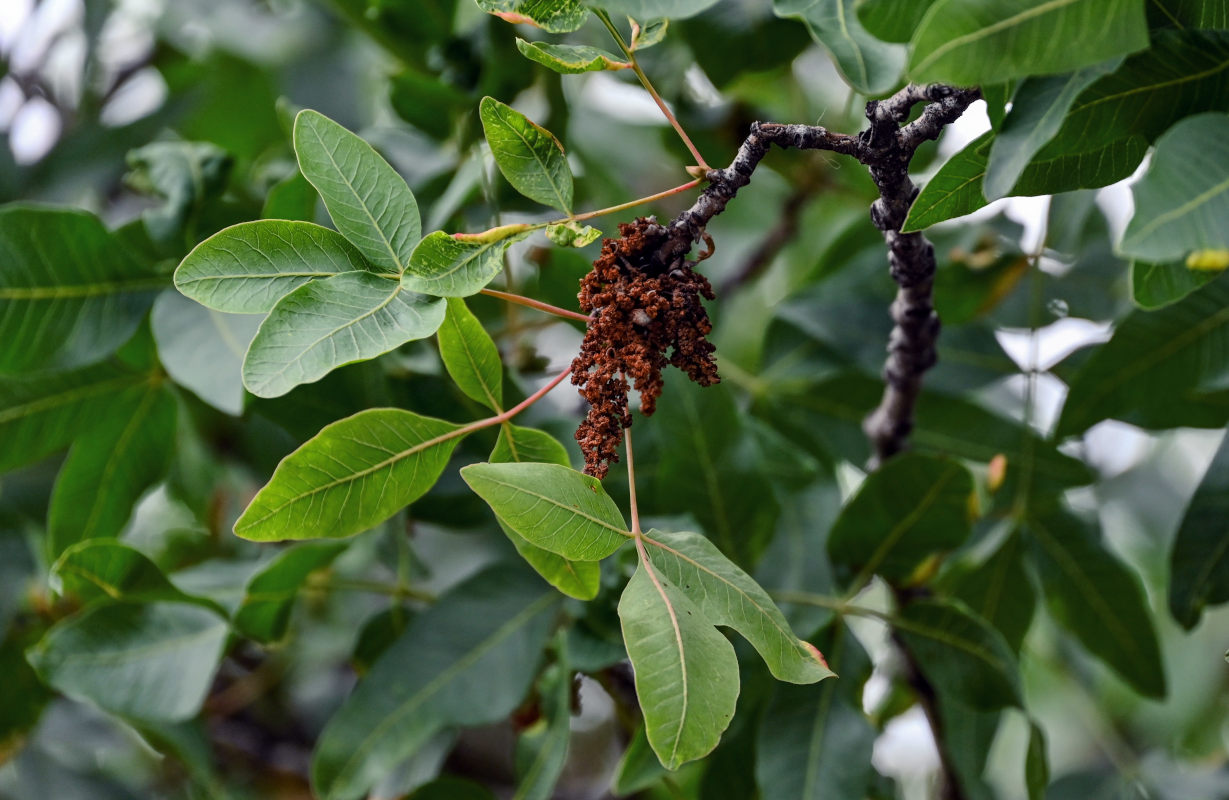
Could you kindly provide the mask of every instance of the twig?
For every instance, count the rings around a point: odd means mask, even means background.
[[[729,167],[707,173],[709,184],[692,207],[679,214],[665,229],[667,238],[658,255],[664,264],[685,255],[704,233],[707,224],[749,180],[772,143],[785,148],[826,150],[851,156],[867,166],[881,196],[871,205],[871,218],[888,245],[891,275],[900,288],[890,310],[895,324],[888,345],[889,354],[883,372],[886,388],[879,406],[864,420],[863,428],[874,447],[871,468],[906,448],[913,425],[913,413],[925,371],[934,365],[939,323],[931,298],[935,269],[934,248],[921,233],[899,232],[917,192],[907,172],[914,152],[923,142],[934,139],[980,95],[980,91],[933,84],[922,86],[910,85],[885,100],[868,102],[866,112],[870,126],[856,135],[834,133],[820,126],[756,122]],[[929,103],[916,120],[905,124],[913,106],[922,102]]]

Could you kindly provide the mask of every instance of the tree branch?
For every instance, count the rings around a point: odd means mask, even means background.
[[[895,326],[888,341],[888,356],[882,373],[887,387],[879,405],[864,421],[863,427],[874,448],[870,468],[906,448],[913,425],[914,407],[922,385],[922,376],[936,361],[935,347],[940,325],[931,300],[935,268],[933,245],[921,234],[899,232],[918,191],[907,171],[918,146],[938,137],[945,126],[957,119],[971,103],[980,97],[980,90],[956,88],[939,84],[909,85],[885,100],[868,102],[865,112],[870,126],[856,135],[834,133],[820,126],[755,122],[729,167],[707,173],[709,184],[691,208],[680,213],[664,228],[665,240],[658,253],[663,264],[684,257],[704,233],[706,226],[747,183],[772,144],[785,148],[825,150],[852,156],[868,168],[881,196],[871,205],[871,220],[882,233],[888,246],[890,272],[899,289],[890,310]],[[915,104],[928,103],[916,120],[907,122]]]

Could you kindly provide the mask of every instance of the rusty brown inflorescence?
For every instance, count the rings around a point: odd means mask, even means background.
[[[604,238],[601,253],[589,274],[582,280],[579,298],[581,308],[592,315],[580,352],[572,363],[572,380],[591,407],[575,433],[585,457],[585,473],[601,478],[607,474],[610,462],[618,462],[617,450],[624,431],[632,422],[627,400],[630,387],[640,393],[642,414],[651,415],[662,389],[662,368],[672,364],[703,387],[719,382],[713,346],[705,337],[713,328],[701,300],[715,298],[709,281],[681,257],[670,263],[663,263],[659,255],[667,231],[648,217],[619,225],[620,239]],[[711,254],[711,239],[705,238],[710,250],[701,257]]]

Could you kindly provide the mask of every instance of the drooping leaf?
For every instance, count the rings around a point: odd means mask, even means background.
[[[532,544],[571,560],[596,561],[606,557],[628,541],[629,534],[620,511],[597,479],[558,464],[520,463],[469,464],[460,471],[464,480],[492,509],[501,521]]]
[[[1229,441],[1222,443],[1188,506],[1176,536],[1170,556],[1169,607],[1175,620],[1189,631],[1199,623],[1204,607],[1229,601]]]
[[[1147,151],[1147,142],[1138,136],[1114,141],[1100,149],[1048,157],[1046,148],[1025,167],[1020,177],[1008,193],[1013,196],[1028,196],[1072,191],[1083,188],[1099,188],[1130,176]],[[901,231],[908,232],[921,230],[936,223],[971,213],[988,204],[982,188],[995,133],[987,132],[948,160],[923,188],[913,203]]]
[[[842,625],[836,625],[834,633],[818,643],[830,653],[840,679],[809,686],[777,685],[759,726],[755,767],[756,780],[764,800],[863,800],[872,775],[871,755],[876,733],[861,709],[862,686],[871,673],[870,660],[851,632]]]
[[[376,526],[426,492],[438,479],[459,439],[459,425],[397,409],[369,409],[331,424],[284,459],[235,524],[235,535],[257,541],[348,537]]]
[[[522,733],[517,743],[516,758],[519,785],[511,800],[551,800],[555,795],[555,788],[566,765],[571,734],[573,674],[565,659],[565,647],[556,647],[558,660],[546,671],[539,682],[538,692],[542,699],[542,717]]]
[[[163,141],[149,144],[127,153],[127,162],[132,171],[126,177],[126,182],[139,190],[165,198],[162,206],[145,211],[142,216],[149,233],[155,241],[169,243],[176,239],[194,241],[194,223],[205,202],[221,193],[225,188],[233,161],[229,153],[209,142]]]
[[[1103,419],[1113,418],[1149,427],[1193,426],[1200,427],[1220,427],[1229,417],[1229,410],[1223,402],[1200,403],[1200,382],[1229,369],[1229,280],[1223,275],[1171,305],[1154,311],[1134,311],[1118,325],[1109,341],[1095,349],[1070,380],[1070,388],[1055,432],[1061,437],[1080,433]]]
[[[1126,255],[1149,261],[1164,261],[1183,257],[1192,250],[1229,248],[1229,235],[1223,221],[1229,213],[1229,142],[1223,134],[1229,124],[1229,114],[1207,113],[1183,119],[1158,139],[1148,171],[1132,188],[1136,210],[1123,236],[1120,248]]]
[[[601,7],[612,14],[624,15],[639,20],[646,20],[656,18],[681,19],[697,15],[716,4],[719,0],[602,0]]]
[[[1051,615],[1078,639],[1087,650],[1110,667],[1144,696],[1159,698],[1166,694],[1166,682],[1155,630],[1137,575],[1102,544],[1094,533],[1078,519],[1059,507],[1029,520],[1026,529],[1030,535],[1035,564]]]
[[[1060,131],[1038,155],[1042,158],[1054,158],[1066,154],[1100,149],[1117,140],[1138,136],[1152,142],[1181,118],[1207,111],[1229,111],[1229,31],[1165,30],[1154,33],[1152,47],[1126,59],[1119,69],[1097,81],[1081,93],[1069,110]]]
[[[602,232],[590,226],[572,221],[546,226],[545,234],[551,242],[562,247],[583,247],[595,241],[602,236]]]
[[[342,542],[307,542],[285,549],[270,563],[258,571],[247,584],[242,602],[234,615],[235,628],[244,635],[263,643],[280,641],[286,634],[294,601],[304,582],[310,574],[326,567],[347,548],[347,544]]]
[[[905,62],[906,52],[903,46],[878,40],[864,29],[855,10],[855,0],[816,0],[806,3],[782,2],[778,0],[774,4],[774,10],[778,16],[793,16],[801,19],[816,40],[830,51],[842,74],[853,88],[864,94],[881,94],[893,88],[898,82]]]
[[[510,245],[525,238],[530,233],[522,226],[508,226],[522,228],[493,239],[456,238],[441,231],[434,232],[423,239],[413,252],[409,267],[402,277],[402,285],[408,290],[441,297],[466,297],[477,293],[502,271],[505,252]]]
[[[144,603],[164,601],[178,603],[200,604],[221,614],[223,610],[211,601],[186,594],[171,583],[156,564],[140,551],[118,541],[107,539],[90,539],[78,543],[66,549],[52,566],[50,576],[53,587],[61,594],[74,596],[85,603],[103,597],[119,601]]]
[[[890,460],[866,478],[859,490],[847,503],[829,533],[828,550],[835,566],[851,575],[857,573],[864,577],[879,574],[892,581],[905,581],[927,558],[958,547],[968,536],[974,507],[973,480],[967,469],[957,462],[945,458],[914,453],[907,453]]]
[[[403,636],[390,646],[322,731],[312,761],[312,783],[322,800],[349,800],[363,796],[370,786],[444,727],[473,726],[498,721],[519,705],[530,686],[555,620],[559,597],[536,577],[525,571],[498,565],[462,583],[413,620]]]
[[[1003,715],[1001,710],[979,710],[950,696],[936,694],[936,705],[941,724],[940,741],[949,754],[954,781],[958,781],[966,796],[974,800],[993,800],[994,792],[983,778],[991,747],[996,737],[1000,719]]]
[[[233,416],[238,416],[243,412],[244,390],[242,382],[242,364],[244,355],[262,320],[259,316],[220,313],[191,301],[174,292],[164,292],[155,302],[151,320],[152,329],[162,364],[175,383],[189,390],[214,407]]]
[[[128,340],[160,290],[167,287],[168,280],[122,245],[98,218],[81,210],[16,204],[0,209],[0,306],[0,373],[61,369],[96,362]]]
[[[1030,720],[1030,734],[1026,752],[1025,771],[1025,784],[1027,788],[1029,800],[1044,800],[1050,776],[1045,734],[1037,722]]]
[[[991,201],[1007,196],[1038,151],[1057,134],[1069,109],[1081,92],[1097,79],[1113,71],[1120,65],[1121,59],[1115,58],[1068,74],[1049,77],[1030,77],[1021,82],[1011,98],[1012,106],[999,125],[989,152],[983,189],[986,198]]]
[[[728,559],[706,538],[695,533],[652,530],[645,537],[646,551],[658,574],[688,598],[711,624],[730,627],[742,634],[755,648],[777,679],[800,684],[813,683],[834,675],[813,647],[799,639],[771,598],[749,575]]]
[[[1023,563],[1024,550],[1020,535],[1013,533],[990,557],[980,564],[959,566],[945,577],[943,584],[948,591],[1000,632],[1015,652],[1019,652],[1023,639],[1031,624],[1036,604],[1036,596],[1031,582],[1025,573]]]
[[[498,349],[479,321],[460,298],[448,298],[447,313],[438,333],[440,352],[445,368],[461,390],[470,398],[497,412],[502,411],[502,365]]]
[[[857,0],[855,8],[858,19],[870,34],[886,42],[908,43],[934,0]]]
[[[75,370],[0,381],[0,471],[7,471],[21,465],[34,462],[69,445],[83,431],[107,424],[138,404],[149,389],[150,375],[114,362],[104,362]]]
[[[918,82],[945,82],[957,85],[991,84],[1018,77],[1064,73],[1117,56],[1146,48],[1149,43],[1147,22],[1139,0],[937,0],[929,9],[913,36],[908,72],[911,80]]]
[[[1154,310],[1180,300],[1218,276],[1214,271],[1189,269],[1182,261],[1164,263],[1151,263],[1136,261],[1131,264],[1132,299],[1139,308]]]
[[[562,146],[552,134],[519,112],[491,97],[484,97],[478,108],[486,139],[496,163],[503,175],[517,191],[531,199],[570,214],[573,196],[573,178]]]
[[[411,253],[421,237],[421,225],[416,199],[402,177],[366,142],[329,118],[313,110],[303,110],[295,117],[294,145],[301,172],[318,191],[336,227],[378,270],[400,275],[405,269]]]
[[[1020,674],[1014,653],[1001,635],[987,623],[956,604],[926,599],[906,605],[892,623],[918,663],[919,667],[940,695],[947,696],[981,710],[992,710],[1011,705],[1021,706]]]
[[[578,74],[583,72],[625,69],[631,67],[628,63],[611,54],[594,47],[583,45],[563,45],[538,42],[530,42],[517,38],[517,48],[525,57],[554,71],[563,74]]]
[[[273,220],[239,223],[223,230],[200,243],[187,255],[175,271],[175,286],[182,294],[213,310],[234,313],[262,313],[270,311],[281,298],[313,279],[331,277],[335,274],[366,269],[367,265],[357,250],[338,233],[313,223]]]
[[[644,715],[648,740],[663,765],[673,770],[685,763],[705,756],[716,747],[734,712],[740,687],[737,660],[730,642],[712,626],[699,609],[674,584],[652,572],[653,566],[642,563],[625,588],[618,606],[625,644],[635,675],[636,690]]]
[[[43,681],[73,699],[88,702],[110,712],[144,721],[180,721],[196,714],[208,691],[229,630],[223,617],[198,605],[158,602],[145,604],[118,603],[97,605],[55,624],[26,655]]]
[[[581,27],[588,18],[590,12],[576,0],[477,0],[478,6],[484,11],[499,17],[511,23],[532,25],[550,33],[566,33],[574,31]]]
[[[141,495],[166,472],[173,452],[177,409],[173,395],[156,383],[151,383],[137,401],[124,409],[126,413],[120,418],[94,424],[76,440],[57,477],[48,514],[48,546],[50,554],[57,555],[76,542],[98,537],[113,537],[119,534]]]
[[[601,571],[600,564],[594,561],[571,560],[531,543],[502,519],[496,518],[500,527],[516,548],[518,552],[540,575],[563,593],[581,600],[589,600],[596,596],[600,588]],[[491,463],[535,462],[569,466],[568,453],[556,439],[543,431],[520,427],[506,423],[501,426],[499,437],[489,459]]]
[[[243,362],[243,381],[248,390],[260,397],[279,397],[300,384],[314,382],[343,364],[374,358],[403,344],[432,335],[442,324],[446,310],[444,301],[404,289],[400,281],[364,271],[353,271],[314,281],[299,287],[278,301],[253,338]]]

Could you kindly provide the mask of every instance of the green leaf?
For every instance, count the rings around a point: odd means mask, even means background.
[[[851,632],[841,624],[827,642],[822,642],[840,673],[840,679],[810,686],[776,685],[759,726],[755,752],[755,775],[763,800],[864,800],[873,772],[871,758],[876,732],[861,709],[862,686],[871,673],[871,661]]]
[[[1083,188],[1098,188],[1130,176],[1147,151],[1147,143],[1139,136],[1112,142],[1102,149],[1048,157],[1046,148],[1028,165],[1008,194],[1014,196],[1029,196],[1072,191]],[[936,223],[971,213],[987,205],[983,185],[995,133],[987,132],[950,158],[926,184],[912,204],[908,217],[902,227],[903,232],[919,231]]]
[[[514,545],[519,553],[540,575],[563,593],[581,600],[589,600],[596,596],[600,588],[601,568],[596,561],[570,560],[531,543],[501,519],[497,519],[500,527]],[[508,462],[541,462],[569,467],[569,457],[562,444],[545,432],[504,423],[489,460],[493,463]]]
[[[146,603],[164,601],[176,603],[198,604],[222,614],[223,610],[211,601],[186,594],[171,583],[157,565],[141,552],[123,543],[107,539],[93,539],[80,542],[68,548],[51,567],[50,580],[52,587],[60,594],[74,596],[85,603],[103,597],[119,601]]]
[[[1229,31],[1156,31],[1151,49],[1128,58],[1118,70],[1102,78],[1080,94],[1068,113],[1060,131],[1041,153],[1042,158],[1053,158],[1070,153],[1097,150],[1117,140],[1139,135],[1151,143],[1181,118],[1206,111],[1229,111]]]
[[[1003,637],[985,621],[954,604],[938,601],[927,600],[908,603],[891,622],[916,660],[920,669],[940,695],[947,696],[981,710],[992,710],[1011,705],[1021,706],[1020,675],[1015,655]]]
[[[123,417],[94,424],[76,439],[58,475],[50,502],[47,533],[49,553],[55,557],[76,542],[93,538],[114,537],[119,534],[141,495],[166,472],[174,450],[177,409],[174,396],[157,383],[150,383],[138,401],[125,409]]]
[[[1131,285],[1132,299],[1138,307],[1148,310],[1155,310],[1182,299],[1195,290],[1217,277],[1216,271],[1190,269],[1181,261],[1166,263],[1148,263],[1134,260],[1131,264]]]
[[[530,428],[520,427],[507,423],[502,426],[495,446],[489,458],[489,462],[542,462],[570,466],[570,461],[567,451],[559,441],[546,432]]]
[[[784,616],[769,596],[749,575],[728,559],[707,539],[696,533],[652,530],[644,538],[649,559],[660,575],[691,601],[711,624],[730,627],[742,634],[755,648],[777,679],[799,684],[813,683],[834,675],[818,652],[794,634]]]
[[[934,0],[856,0],[855,7],[857,18],[870,34],[886,42],[908,43]]]
[[[502,365],[498,349],[479,321],[460,298],[448,298],[447,313],[438,333],[440,352],[445,368],[461,390],[470,398],[497,412],[502,412]]]
[[[634,670],[636,690],[644,716],[648,741],[664,766],[673,770],[687,762],[704,757],[714,749],[733,716],[740,685],[737,662],[732,645],[675,585],[654,573],[651,565],[641,563],[621,596],[618,608],[625,644]]]
[[[518,192],[531,199],[570,214],[573,196],[573,179],[562,145],[551,133],[512,108],[490,97],[484,97],[478,108],[485,135],[496,163],[503,175]]]
[[[23,748],[27,737],[37,724],[45,707],[54,695],[40,680],[24,655],[23,637],[15,631],[10,631],[6,639],[0,640],[0,674],[5,675],[5,702],[0,705],[0,764],[6,763]]]
[[[106,425],[140,405],[141,400],[151,389],[152,377],[148,372],[131,368],[116,361],[109,361],[73,370],[4,380],[0,382],[0,471],[7,471],[24,464],[32,463],[66,447],[84,432]]]
[[[1149,21],[1154,29],[1165,27],[1229,29],[1229,0],[1148,0],[1147,7]]]
[[[973,479],[968,470],[957,462],[945,458],[915,453],[907,453],[890,460],[869,476],[842,510],[829,534],[828,551],[834,565],[851,573],[857,570],[864,578],[878,573],[893,582],[906,581],[927,558],[954,549],[967,539],[975,506]]]
[[[1229,439],[1222,443],[1187,508],[1173,544],[1170,557],[1169,607],[1174,619],[1188,631],[1198,624],[1205,606],[1229,602]]]
[[[281,299],[260,326],[249,347],[243,363],[243,381],[248,390],[260,397],[279,397],[300,384],[315,382],[339,366],[377,357],[408,342],[433,335],[444,321],[445,301],[406,290],[399,281],[356,270],[305,284]]]
[[[681,19],[694,16],[716,4],[719,0],[602,0],[601,7],[612,14],[624,15],[639,20],[646,20],[656,18]]]
[[[1147,23],[1140,0],[937,0],[925,15],[913,37],[908,73],[914,82],[944,82],[959,85],[991,84],[1018,77],[1063,73],[1149,46]]]
[[[300,170],[320,194],[336,227],[368,261],[382,271],[401,274],[408,263],[411,252],[421,237],[421,224],[416,200],[403,178],[366,142],[329,118],[313,110],[303,110],[295,118],[293,137]]]
[[[999,631],[1015,652],[1019,652],[1023,640],[1031,624],[1036,604],[1036,596],[1031,582],[1024,570],[1023,559],[1024,551],[1020,534],[1013,534],[988,558],[978,564],[963,564],[944,576],[943,583],[944,588]]]
[[[109,712],[148,721],[180,721],[195,715],[208,692],[229,631],[226,621],[213,612],[195,605],[159,602],[146,604],[114,603],[93,606],[82,613],[58,622],[26,655],[43,681],[71,698],[93,704]]]
[[[262,219],[314,222],[316,215],[316,208],[319,197],[314,188],[297,169],[292,174],[274,184],[270,189],[263,204],[261,214]]]
[[[444,776],[422,786],[409,796],[408,800],[496,800],[495,796],[490,790],[474,781],[450,776]]]
[[[555,788],[566,765],[571,734],[573,674],[565,659],[565,648],[559,646],[556,650],[558,660],[544,674],[539,682],[538,693],[541,698],[542,717],[522,733],[517,743],[516,758],[519,783],[512,800],[551,800],[555,795]]]
[[[1229,369],[1229,281],[1224,275],[1169,306],[1154,311],[1134,311],[1118,325],[1109,341],[1097,347],[1069,381],[1070,388],[1055,432],[1060,437],[1081,433],[1101,420],[1112,418],[1148,427],[1192,426],[1197,427],[1221,427],[1229,414],[1222,404],[1199,405],[1200,383]]]
[[[548,225],[545,230],[547,238],[553,243],[562,247],[583,247],[595,241],[602,236],[602,232],[590,226],[572,221],[568,221],[560,224]]]
[[[41,206],[11,205],[0,209],[0,306],[0,373],[61,369],[94,362],[112,352],[130,338],[159,291],[167,286],[167,280],[134,257],[97,217],[82,211]]]
[[[1072,633],[1089,652],[1114,670],[1138,692],[1148,697],[1162,698],[1166,693],[1164,672],[1153,622],[1137,575],[1102,544],[1094,533],[1078,519],[1060,508],[1029,520],[1026,527],[1033,546],[1034,560],[1051,614],[1059,624]]]
[[[376,526],[426,492],[437,481],[460,437],[461,426],[399,409],[369,409],[329,425],[280,462],[269,482],[258,493],[235,524],[235,535],[257,541],[348,537]]]
[[[877,40],[864,29],[855,12],[855,0],[814,0],[808,3],[785,3],[778,0],[774,4],[774,12],[781,17],[798,17],[804,22],[814,39],[828,49],[846,81],[859,92],[873,95],[885,93],[897,85],[905,62],[906,52],[904,47]]]
[[[270,563],[254,574],[246,586],[242,602],[234,616],[234,626],[243,635],[263,643],[278,642],[286,635],[294,602],[305,581],[311,573],[326,567],[348,547],[346,542],[310,542],[293,546],[284,550]]]
[[[522,701],[533,680],[558,611],[557,595],[535,576],[499,565],[462,583],[413,620],[405,634],[386,651],[322,731],[313,757],[311,782],[322,800],[349,800],[363,796],[372,785],[444,727],[473,726],[494,722],[510,714]]]
[[[574,31],[580,28],[588,18],[589,11],[575,0],[477,0],[478,6],[484,11],[499,17],[511,23],[532,25],[551,33],[565,33]]]
[[[1026,752],[1025,771],[1025,783],[1027,788],[1029,800],[1044,800],[1046,793],[1046,788],[1049,783],[1049,767],[1046,746],[1046,737],[1041,727],[1034,721],[1030,721],[1030,734]]]
[[[628,541],[629,533],[618,508],[597,479],[558,464],[521,463],[471,464],[461,470],[461,475],[472,490],[488,503],[499,519],[532,544],[572,560],[596,561],[606,557]]]
[[[153,143],[127,153],[127,163],[133,169],[126,177],[126,183],[141,191],[158,195],[166,200],[161,207],[147,210],[141,215],[152,238],[160,242],[172,242],[176,239],[195,241],[194,231],[197,219],[206,201],[225,191],[233,160],[226,151],[209,142],[163,141]]]
[[[236,313],[262,313],[270,311],[281,298],[315,278],[327,278],[339,273],[368,269],[367,265],[357,250],[338,233],[313,223],[271,220],[238,224],[222,230],[201,243],[187,255],[175,271],[175,286],[182,294],[213,310]]]
[[[526,41],[517,37],[516,42],[518,50],[527,58],[560,74],[576,74],[593,71],[616,70],[630,68],[630,64],[607,52],[594,47],[581,45],[565,45]]]
[[[989,152],[983,189],[987,200],[995,200],[1005,196],[1011,191],[1033,158],[1058,132],[1068,111],[1080,93],[1094,81],[1116,69],[1122,61],[1116,58],[1064,75],[1049,77],[1030,77],[1021,82],[1011,98],[1012,107],[998,127]]]
[[[631,795],[649,788],[660,781],[668,772],[654,753],[648,741],[644,724],[639,724],[618,764],[612,784],[612,790],[616,797]]]
[[[658,18],[638,21],[639,29],[633,29],[633,35],[628,47],[635,52],[651,47],[664,41],[668,31],[669,23],[668,19]]]
[[[1136,211],[1123,236],[1120,248],[1126,255],[1144,260],[1161,261],[1180,258],[1193,250],[1229,248],[1229,235],[1223,222],[1229,214],[1229,143],[1224,135],[1229,123],[1229,114],[1208,113],[1187,118],[1178,123],[1158,139],[1148,171],[1132,188]]]
[[[190,390],[208,404],[232,416],[241,415],[244,403],[244,390],[241,373],[243,357],[263,318],[252,315],[225,314],[205,307],[173,292],[164,292],[155,302],[151,319],[152,330],[156,341],[160,360],[168,374],[177,384]]]
[[[503,270],[505,252],[510,245],[527,237],[531,233],[522,226],[506,226],[519,228],[497,238],[487,239],[457,238],[441,231],[434,232],[423,239],[414,251],[408,268],[402,277],[402,285],[408,290],[441,297],[464,297],[476,294]]]

